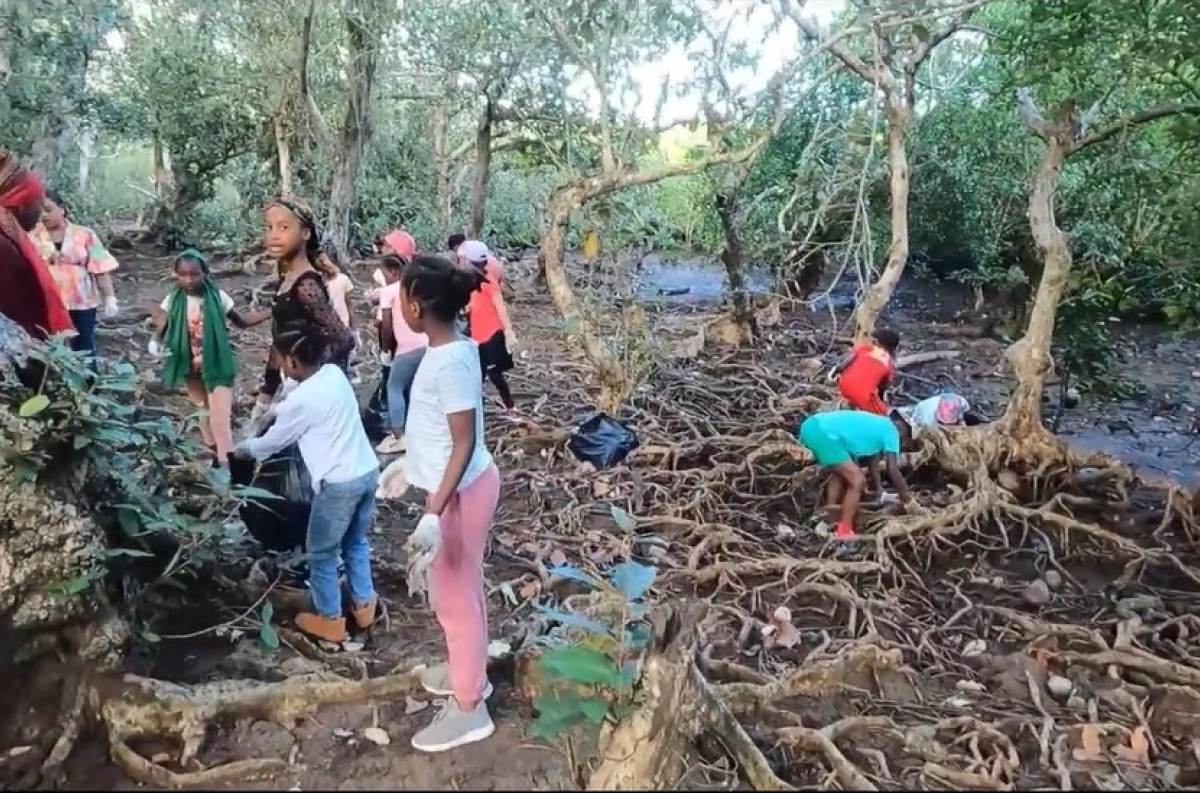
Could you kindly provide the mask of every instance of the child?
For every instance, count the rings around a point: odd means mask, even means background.
[[[326,360],[326,335],[321,328],[305,321],[293,321],[276,330],[274,346],[283,374],[298,383],[275,407],[275,423],[260,437],[241,442],[235,454],[262,460],[295,443],[309,473],[314,493],[306,540],[310,569],[309,587],[314,611],[298,614],[296,624],[304,633],[331,642],[342,642],[348,637],[338,578],[339,560],[344,562],[356,626],[365,630],[374,622],[378,600],[373,586],[368,535],[375,511],[379,464],[361,423],[357,397],[343,370]]]
[[[940,425],[951,426],[962,424],[973,425],[979,423],[978,418],[971,410],[969,402],[962,396],[950,391],[946,391],[940,394],[921,401],[907,408],[898,410],[913,428],[915,432],[921,428]]]
[[[187,394],[195,406],[208,412],[199,423],[204,442],[214,453],[213,467],[222,470],[233,447],[231,422],[233,398],[232,391],[237,371],[236,358],[226,325],[226,317],[237,327],[245,329],[270,319],[269,311],[253,312],[246,315],[235,309],[233,299],[211,282],[205,256],[193,249],[187,249],[175,260],[174,271],[178,285],[155,310],[156,331],[148,349],[156,358],[163,351],[160,341],[165,345],[166,360],[162,372],[163,385],[170,388],[184,382]]]
[[[393,435],[384,439],[377,448],[381,453],[393,453],[405,450],[404,436],[409,397],[413,379],[428,345],[428,337],[423,333],[414,332],[405,321],[400,310],[400,279],[406,264],[399,256],[386,256],[383,261],[385,277],[396,280],[381,292],[380,303],[382,312],[381,335],[381,348],[386,354],[389,365],[387,379],[388,412]]]
[[[873,336],[872,343],[855,345],[851,353],[838,364],[833,373],[835,377],[840,374],[839,389],[842,396],[854,409],[866,411],[886,417],[890,411],[882,398],[895,372],[894,357],[899,344],[899,334],[890,330],[880,330]]]
[[[483,242],[468,239],[459,246],[458,255],[465,262],[479,271],[484,276],[483,288],[471,295],[467,310],[470,336],[478,345],[482,373],[492,381],[499,393],[507,416],[512,417],[516,408],[505,374],[515,366],[510,350],[517,342],[502,294],[502,269]]]
[[[889,417],[858,410],[840,410],[814,414],[803,421],[798,432],[800,443],[812,453],[817,464],[832,471],[827,488],[828,522],[836,522],[835,536],[842,540],[854,538],[854,521],[865,486],[865,478],[857,460],[866,457],[875,492],[882,492],[878,466],[880,455],[884,458],[890,478],[903,504],[911,499],[907,486],[897,467],[897,457],[903,445],[911,441],[911,428],[897,413]]]
[[[425,574],[429,573],[429,599],[446,636],[448,663],[429,668],[421,676],[422,685],[433,694],[450,696],[446,709],[412,739],[413,748],[436,753],[485,739],[495,731],[485,703],[493,688],[486,678],[487,650],[487,615],[482,565],[489,531],[499,500],[500,476],[484,441],[481,365],[475,343],[457,333],[456,318],[485,279],[479,270],[457,266],[440,257],[418,255],[402,274],[400,313],[413,332],[427,334],[429,345],[413,379],[409,409],[407,471],[409,482],[428,493],[425,513],[407,544],[410,551],[410,590],[421,591]]]

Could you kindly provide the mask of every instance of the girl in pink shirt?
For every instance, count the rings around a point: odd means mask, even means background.
[[[390,366],[386,375],[389,419],[396,442],[388,444],[387,439],[379,446],[382,453],[398,452],[404,449],[403,441],[409,397],[413,378],[428,346],[428,337],[423,333],[414,332],[404,320],[400,308],[400,279],[406,265],[405,260],[398,255],[386,255],[381,262],[388,285],[380,290],[381,344],[385,366]]]

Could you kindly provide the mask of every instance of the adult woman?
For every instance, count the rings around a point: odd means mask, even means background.
[[[355,344],[353,333],[337,314],[331,301],[325,282],[336,276],[338,268],[322,250],[320,227],[311,208],[299,198],[284,195],[268,205],[265,215],[264,243],[267,253],[279,262],[279,282],[272,307],[272,336],[277,336],[280,328],[300,321],[321,329],[328,352],[328,361],[348,372],[349,358]],[[257,418],[265,412],[282,382],[277,355],[271,352],[252,418]]]
[[[74,332],[74,327],[56,288],[52,277],[27,232],[36,226],[41,214],[45,193],[40,179],[22,166],[11,152],[0,149],[0,312],[14,321],[34,338],[43,339],[58,332]]]
[[[55,195],[49,192],[45,200],[40,223],[30,232],[39,253],[47,264],[57,286],[59,295],[68,310],[77,334],[72,341],[72,349],[86,351],[94,361],[96,354],[95,330],[98,311],[103,304],[105,317],[114,317],[119,310],[111,275],[119,265],[92,229],[69,222],[63,202]]]

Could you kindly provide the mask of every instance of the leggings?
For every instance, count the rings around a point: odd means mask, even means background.
[[[433,561],[430,576],[431,602],[446,639],[450,686],[458,703],[477,703],[486,685],[488,631],[483,566],[488,534],[496,512],[500,491],[500,476],[493,463],[466,487],[459,490],[451,499],[440,517],[442,548]]]

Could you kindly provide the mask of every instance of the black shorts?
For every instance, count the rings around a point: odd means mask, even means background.
[[[506,372],[514,369],[514,362],[512,356],[507,347],[504,332],[500,329],[489,340],[478,345],[482,373],[485,375],[492,371]]]

